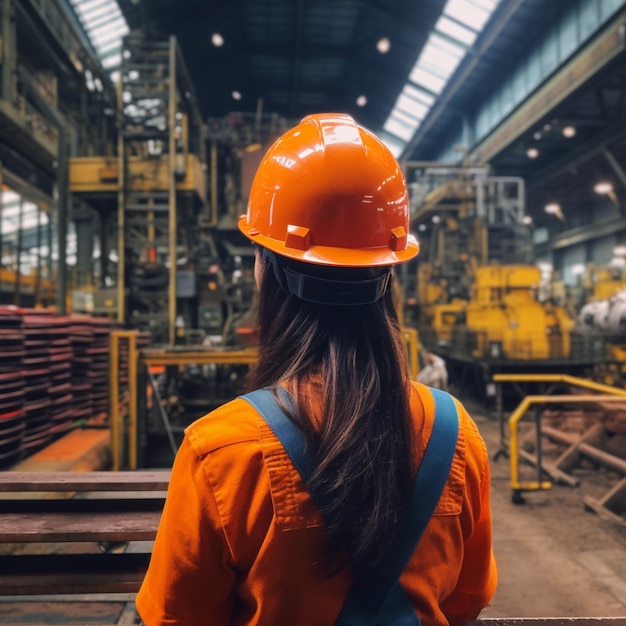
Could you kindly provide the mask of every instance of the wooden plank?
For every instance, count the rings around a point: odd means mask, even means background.
[[[155,537],[161,515],[161,511],[136,511],[131,513],[123,512],[105,512],[96,514],[64,513],[14,513],[0,514],[0,542],[9,543],[66,542],[73,541],[77,542],[102,541],[118,542],[151,540]]]
[[[136,593],[142,581],[149,562],[150,553],[128,554],[91,553],[93,554],[63,554],[9,555],[3,556],[0,562],[0,596],[26,596],[56,594],[122,593]]]
[[[26,575],[0,575],[0,594],[4,596],[29,595],[84,594],[96,589],[100,593],[136,593],[139,589],[145,575],[145,569],[140,571],[111,573],[106,574],[83,572],[77,572],[72,574],[60,573],[53,573]]]
[[[29,492],[64,491],[77,492],[100,491],[166,491],[169,485],[170,473],[169,469],[161,471],[126,471],[122,472],[104,471],[93,471],[81,472],[67,471],[45,472],[0,472],[0,492]]]

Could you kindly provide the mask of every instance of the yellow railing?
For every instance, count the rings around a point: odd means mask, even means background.
[[[519,424],[532,406],[536,408],[542,405],[564,403],[574,404],[594,402],[610,402],[619,401],[623,402],[626,397],[626,390],[595,382],[590,380],[562,374],[496,374],[493,378],[494,382],[499,383],[509,382],[516,383],[524,382],[553,383],[563,383],[583,389],[599,392],[597,395],[591,394],[582,395],[568,394],[553,395],[549,393],[526,396],[511,414],[508,420],[509,442],[505,438],[501,396],[501,388],[499,392],[499,416],[501,427],[501,452],[508,452],[510,460],[511,484],[514,495],[524,491],[547,489],[551,488],[551,483],[541,479],[543,469],[541,462],[541,413],[536,410],[537,448],[537,466],[538,476],[536,481],[521,482],[520,477],[520,467]]]
[[[418,332],[415,328],[403,327],[401,331],[407,347],[409,362],[409,366],[412,380],[417,380],[417,376],[419,372],[419,362],[418,357],[419,347]]]
[[[551,488],[551,482],[541,480],[526,482],[521,482],[519,476],[520,455],[519,450],[519,423],[524,417],[531,406],[563,403],[574,404],[594,402],[620,401],[624,402],[624,396],[606,394],[600,395],[579,395],[568,394],[564,395],[527,395],[510,416],[509,421],[510,438],[509,447],[511,478],[511,487],[515,492],[545,489]],[[541,415],[538,411],[536,421],[538,450],[537,451],[537,467],[539,475],[542,473],[540,437],[541,427]]]
[[[110,333],[109,404],[111,443],[112,469],[116,471],[123,469],[125,465],[126,452],[125,448],[126,434],[128,434],[128,468],[135,471],[138,466],[138,457],[137,387],[138,369],[138,356],[137,345],[138,331],[125,331],[117,330]],[[126,340],[128,344],[128,409],[127,416],[120,411],[120,340]]]
[[[502,396],[502,387],[501,383],[530,383],[534,382],[555,384],[560,383],[568,384],[572,386],[617,396],[626,397],[626,390],[586,379],[564,374],[494,374],[493,379],[497,386],[496,397],[496,408],[497,416],[500,426],[500,442],[501,448],[499,453],[507,453],[508,447],[504,430],[505,423],[504,418]],[[548,391],[542,395],[550,395]]]

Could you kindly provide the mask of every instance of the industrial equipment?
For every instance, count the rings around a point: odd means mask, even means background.
[[[524,181],[518,178],[492,176],[487,167],[457,167],[431,163],[406,163],[405,167],[410,184],[413,228],[418,231],[423,250],[417,264],[417,322],[421,340],[427,349],[446,358],[452,383],[463,385],[469,375],[474,378],[473,390],[490,396],[493,388],[490,382],[493,372],[515,370],[568,364],[575,368],[590,365],[599,355],[590,353],[588,343],[583,338],[571,336],[576,322],[566,308],[554,302],[543,289],[541,270],[534,264],[531,231],[524,218]]]
[[[189,78],[176,40],[152,41],[138,33],[124,37],[118,93],[119,126],[116,135],[116,156],[110,155],[76,157],[70,160],[70,191],[88,204],[99,207],[104,222],[105,248],[111,261],[105,269],[105,285],[117,286],[110,308],[119,321],[150,332],[154,343],[174,343],[177,317],[184,316],[187,327],[191,325],[187,310],[188,303],[196,297],[195,266],[194,251],[207,234],[202,231],[200,217],[207,218],[205,145],[202,139],[202,125]],[[86,238],[93,240],[93,233],[85,233]]]
[[[595,366],[595,377],[605,383],[624,387],[626,383],[626,276],[624,268],[600,267],[590,264],[581,278],[585,302],[580,307],[577,320],[577,327],[581,335],[585,336],[603,346],[606,353],[606,362]]]
[[[502,266],[484,266],[476,268],[471,298],[465,307],[465,324],[472,341],[472,355],[480,358],[489,357],[497,359],[524,360],[560,359],[570,357],[570,332],[575,324],[563,307],[556,306],[549,302],[538,302],[536,293],[540,280],[540,268],[527,265],[506,265]]]

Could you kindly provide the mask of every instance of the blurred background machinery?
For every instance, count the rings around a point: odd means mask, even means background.
[[[446,360],[452,378],[479,397],[492,395],[491,379],[494,373],[514,371],[549,371],[561,368],[588,374],[608,358],[603,345],[587,333],[577,332],[575,317],[568,306],[555,301],[539,266],[535,263],[530,224],[526,214],[524,182],[522,178],[493,176],[487,167],[453,167],[430,163],[409,162],[404,165],[410,182],[413,227],[420,233],[423,251],[417,261],[415,296],[408,299],[423,345]]]

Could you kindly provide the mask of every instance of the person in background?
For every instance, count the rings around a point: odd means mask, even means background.
[[[431,352],[424,352],[424,366],[420,370],[417,377],[418,382],[428,386],[443,390],[447,390],[448,386],[448,372],[444,359]]]
[[[461,625],[477,617],[496,591],[497,571],[492,549],[489,464],[485,444],[474,422],[456,399],[411,380],[393,298],[391,268],[416,256],[420,246],[410,234],[407,184],[395,158],[378,138],[344,114],[311,114],[277,140],[262,159],[252,185],[246,214],[239,219],[240,230],[256,247],[255,277],[259,288],[259,360],[251,374],[250,390],[262,390],[302,440],[296,446],[310,462],[306,473],[294,459],[298,456],[251,399],[259,391],[232,400],[189,426],[174,463],[168,493],[150,564],[135,603],[145,625],[327,626],[348,623],[345,618],[369,600],[369,590],[384,578],[393,559],[401,564],[371,623],[398,624],[398,614],[422,626]],[[449,451],[449,464],[419,484],[431,457],[428,450],[441,444]],[[424,517],[421,539],[398,551],[399,539],[412,533],[414,511]],[[432,491],[427,483],[441,482],[430,511],[419,497]]]

